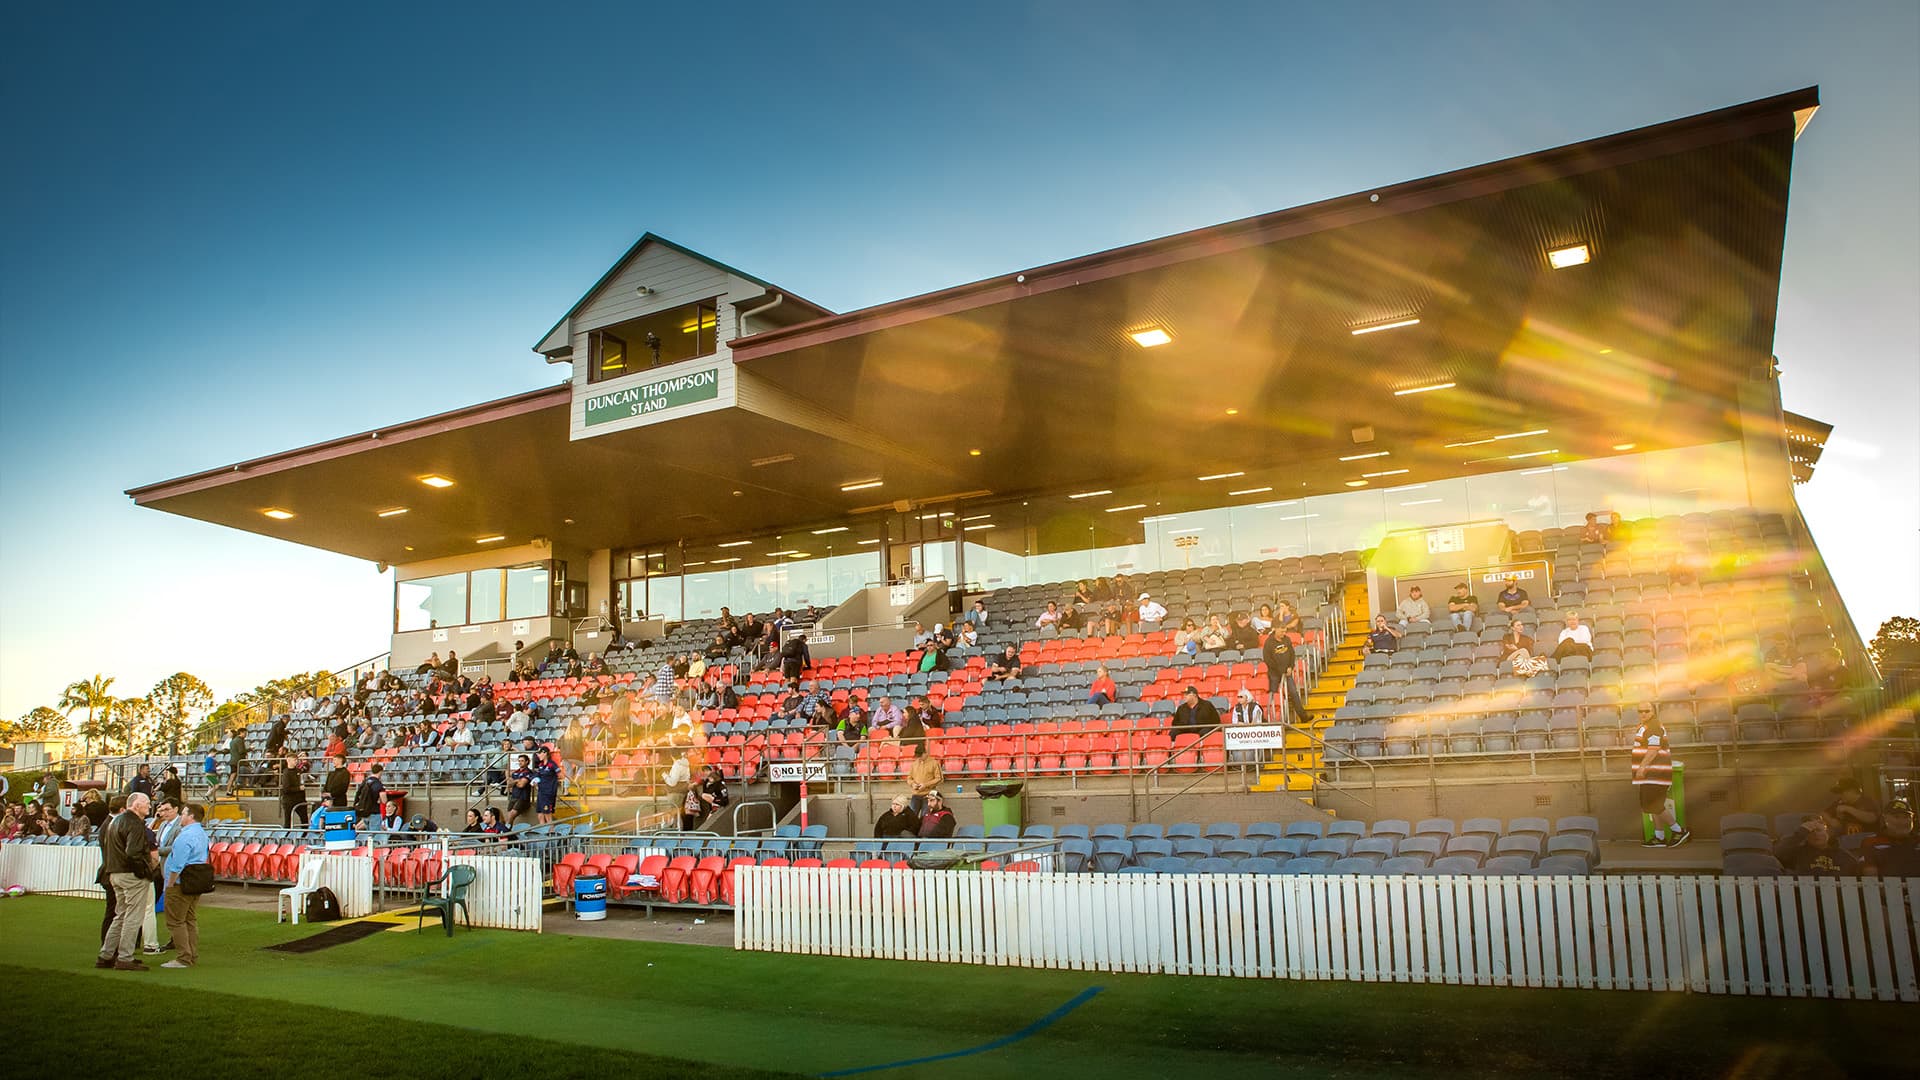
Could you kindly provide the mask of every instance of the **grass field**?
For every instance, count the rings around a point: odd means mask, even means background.
[[[192,971],[108,972],[91,968],[98,937],[98,902],[38,897],[0,902],[0,969],[14,993],[4,1052],[23,1075],[92,1073],[164,1047],[228,1076],[301,1076],[314,1039],[326,1040],[328,1067],[399,1076],[646,1077],[831,1074],[1002,1044],[978,1053],[859,1074],[876,1077],[1009,1077],[1489,1075],[1818,1077],[1902,1073],[1910,1064],[1910,1005],[1754,1000],[1681,995],[1280,982],[1000,969],[738,953],[716,948],[498,932],[392,932],[307,955],[262,952],[260,947],[311,934],[249,911],[202,909],[202,964]],[[1101,990],[1048,1025],[1012,1042],[1006,1040],[1097,986]]]

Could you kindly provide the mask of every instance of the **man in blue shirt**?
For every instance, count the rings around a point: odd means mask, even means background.
[[[200,820],[205,811],[200,804],[187,804],[181,808],[171,830],[171,839],[163,865],[165,921],[177,956],[160,967],[174,969],[189,968],[197,964],[198,950],[197,906],[199,895],[185,895],[180,888],[180,874],[187,866],[208,863],[210,859],[208,839]]]

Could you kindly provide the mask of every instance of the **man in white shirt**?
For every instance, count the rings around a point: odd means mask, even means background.
[[[1138,608],[1137,612],[1139,628],[1142,632],[1157,631],[1167,616],[1167,608],[1151,598],[1149,592],[1142,592],[1138,598]]]
[[[1423,599],[1421,587],[1415,585],[1410,588],[1407,595],[1396,608],[1400,623],[1403,627],[1415,622],[1426,622],[1430,620],[1431,614],[1430,605]]]
[[[1037,617],[1035,625],[1037,629],[1045,633],[1057,633],[1057,626],[1060,616],[1057,603],[1053,601],[1049,601],[1044,611]]]
[[[1556,660],[1571,656],[1580,656],[1591,658],[1593,653],[1591,628],[1582,624],[1578,612],[1570,611],[1565,614],[1565,624],[1558,637],[1555,650],[1551,655]]]
[[[871,712],[870,729],[879,730],[898,731],[904,721],[904,715],[898,706],[893,705],[889,696],[882,695]]]
[[[455,729],[451,732],[446,741],[451,746],[462,748],[470,748],[473,744],[473,734],[466,718],[461,718],[456,723]]]
[[[516,703],[513,711],[510,715],[506,725],[509,732],[515,735],[522,735],[531,727],[531,717],[524,704]]]

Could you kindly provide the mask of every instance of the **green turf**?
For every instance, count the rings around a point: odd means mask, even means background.
[[[0,963],[23,968],[64,970],[108,985],[167,985],[494,1031],[707,1063],[703,1076],[732,1075],[742,1069],[778,1069],[810,1074],[915,1058],[977,1046],[1019,1030],[1092,985],[1106,988],[1095,999],[1032,1038],[986,1053],[869,1076],[996,1077],[1249,1076],[1509,1075],[1817,1077],[1901,1071],[1912,1007],[1894,1004],[1757,1000],[1685,995],[1261,981],[1002,969],[744,953],[705,947],[498,932],[390,933],[304,956],[262,952],[260,946],[307,934],[250,912],[203,908],[202,964],[192,971],[94,972],[99,906],[85,901],[36,897],[0,902]],[[291,1011],[288,1030],[311,1031],[302,1008]],[[13,1019],[27,1020],[40,1006],[28,995]]]

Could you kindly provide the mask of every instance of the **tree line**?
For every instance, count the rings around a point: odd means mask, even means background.
[[[201,678],[181,671],[159,681],[143,696],[119,696],[112,693],[116,678],[100,674],[68,684],[53,706],[39,705],[13,721],[0,721],[0,746],[41,739],[80,739],[83,757],[112,753],[178,754],[185,748],[212,742],[233,727],[258,721],[303,695],[321,696],[339,689],[338,679],[329,672],[307,672],[271,680],[215,706],[215,694]]]

